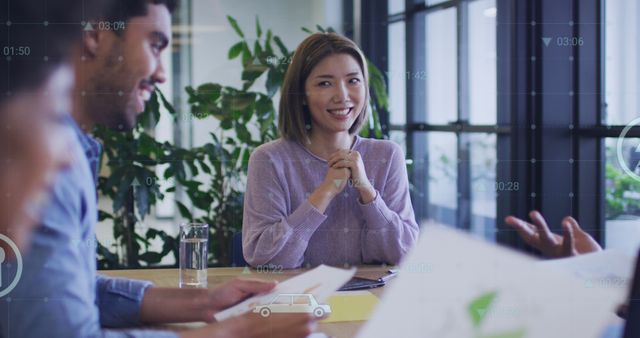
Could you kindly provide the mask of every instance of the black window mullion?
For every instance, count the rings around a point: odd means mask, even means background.
[[[388,0],[378,0],[374,1],[362,1],[361,5],[362,21],[361,25],[363,34],[362,35],[361,48],[370,61],[378,67],[382,74],[387,74],[389,69],[388,62],[388,25],[387,21],[388,15]],[[382,109],[379,112],[379,119],[383,134],[388,137],[389,130],[388,126],[390,121],[389,112]]]
[[[428,184],[429,170],[427,153],[428,145],[423,135],[407,130],[407,153],[409,158],[413,159],[410,176],[416,190],[412,191],[412,199],[417,219],[424,219],[428,216],[429,196]],[[406,13],[412,13],[407,16],[406,25],[406,70],[419,73],[426,71],[426,40],[425,13],[413,13],[413,7],[425,2],[418,0],[406,0]],[[407,114],[406,118],[407,124],[412,124],[419,120],[419,116],[426,116],[426,81],[413,81],[409,76],[406,81],[406,91],[412,95],[407,95]]]
[[[578,128],[601,125],[604,103],[603,49],[603,26],[599,23],[604,19],[603,10],[605,1],[595,0],[574,0],[576,22],[582,22],[589,23],[576,25],[574,31],[575,36],[581,37],[589,43],[574,48],[575,58],[575,76],[576,89],[574,119]],[[575,136],[574,146],[577,162],[575,180],[576,199],[573,212],[576,217],[586,230],[600,243],[604,243],[605,208],[605,159],[604,140],[600,137],[583,137]]]
[[[573,137],[569,126],[573,123],[574,99],[570,94],[576,90],[574,80],[574,62],[570,61],[574,50],[570,47],[560,46],[556,43],[557,37],[571,37],[575,27],[569,23],[575,19],[573,15],[573,1],[542,0],[533,37],[537,58],[536,63],[538,71],[535,78],[537,88],[535,97],[539,104],[534,110],[537,149],[534,163],[538,190],[534,191],[536,195],[535,205],[546,216],[550,228],[556,232],[562,232],[560,225],[561,221],[566,215],[570,215],[574,209],[575,188],[572,183],[575,176],[574,166],[569,160],[575,156],[572,151]],[[552,38],[551,42],[547,47],[542,40],[544,36]]]
[[[458,122],[462,124],[468,124],[470,116],[469,109],[469,72],[468,67],[469,63],[468,40],[468,5],[467,1],[462,1],[458,4],[456,13],[457,23],[457,70],[458,82],[457,86],[458,90]],[[457,199],[457,225],[461,228],[467,230],[471,230],[472,208],[471,170],[470,141],[470,135],[463,132],[457,133],[457,151],[458,155],[457,162],[457,188],[458,192]]]
[[[354,0],[343,0],[343,4],[342,6],[343,12],[342,16],[343,22],[344,35],[350,39],[354,40],[354,33],[355,28],[354,21]]]
[[[517,182],[520,187],[516,190],[498,192],[497,197],[497,209],[496,239],[499,243],[523,248],[524,244],[513,230],[506,226],[502,220],[509,215],[516,215],[524,217],[531,208],[532,172],[529,162],[532,152],[532,131],[530,127],[530,114],[532,82],[531,81],[533,70],[531,59],[532,53],[531,34],[532,26],[526,23],[531,22],[534,3],[508,0],[497,0],[497,87],[498,96],[497,103],[497,121],[499,125],[509,125],[512,131],[510,135],[498,135],[497,146],[497,164],[496,181],[501,182]]]
[[[552,230],[561,233],[560,220],[571,213],[598,238],[599,232],[594,226],[602,227],[604,211],[603,188],[604,181],[603,144],[601,139],[591,137],[603,133],[610,134],[615,131],[598,126],[601,118],[602,94],[600,24],[594,24],[601,21],[600,0],[569,0],[565,1],[543,0],[532,2],[515,2],[508,0],[498,0],[498,108],[498,124],[510,123],[513,133],[511,142],[499,136],[498,147],[498,181],[509,179],[520,182],[521,191],[499,194],[498,199],[498,220],[511,213],[524,218],[531,208],[543,211]],[[522,243],[511,229],[499,223],[499,242],[521,246]],[[558,44],[556,38],[583,37],[585,45],[570,47]],[[542,37],[553,38],[547,47],[542,41]],[[511,154],[511,166],[506,166],[503,161],[508,159]]]
[[[445,125],[440,125],[421,123],[414,123],[408,124],[400,128],[410,131],[436,131],[447,132],[470,133],[498,134],[507,135],[511,133],[512,128],[508,125],[473,125],[457,122]],[[391,126],[392,131],[393,129],[399,130],[400,126]]]

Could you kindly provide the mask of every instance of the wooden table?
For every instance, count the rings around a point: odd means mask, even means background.
[[[287,270],[275,272],[259,272],[252,269],[250,274],[243,274],[244,268],[212,268],[208,270],[208,285],[210,289],[215,286],[237,277],[247,277],[281,281],[306,271],[302,269],[296,270]],[[139,279],[152,281],[156,286],[163,287],[178,287],[178,269],[138,269],[136,270],[126,270],[100,271],[100,273],[108,276],[126,278]],[[319,331],[326,333],[328,336],[338,338],[350,338],[355,337],[357,332],[364,322],[358,322],[323,323],[319,324]],[[378,267],[359,267],[356,276],[375,279],[385,274],[388,268]],[[382,287],[368,290],[379,298],[386,288]]]

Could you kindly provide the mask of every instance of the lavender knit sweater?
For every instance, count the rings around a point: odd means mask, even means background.
[[[244,205],[243,230],[243,250],[246,261],[253,266],[271,264],[288,268],[326,264],[336,266],[356,265],[367,263],[397,264],[416,241],[419,232],[409,195],[407,174],[402,149],[391,141],[356,138],[351,150],[359,151],[362,156],[367,176],[377,192],[376,198],[368,204],[360,203],[358,190],[349,186],[331,202],[323,215],[308,202],[307,198],[323,181],[328,170],[326,161],[314,155],[299,143],[282,139],[276,140],[258,147],[249,159],[248,179]]]

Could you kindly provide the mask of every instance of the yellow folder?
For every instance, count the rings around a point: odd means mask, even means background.
[[[337,292],[327,300],[327,304],[330,305],[332,312],[327,319],[320,322],[322,323],[344,322],[355,321],[364,321],[368,319],[377,305],[379,301],[375,295],[368,291],[347,291],[345,292]]]

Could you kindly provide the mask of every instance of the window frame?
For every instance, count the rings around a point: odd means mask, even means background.
[[[389,125],[386,130],[406,132],[407,157],[415,162],[415,154],[425,154],[427,144],[415,142],[414,135],[434,131],[452,133],[458,135],[458,150],[462,149],[460,136],[481,133],[497,135],[496,151],[497,155],[496,182],[516,181],[521,188],[517,191],[502,191],[497,194],[496,241],[511,246],[522,248],[527,247],[513,230],[502,221],[508,214],[526,218],[530,210],[540,210],[546,217],[551,230],[561,233],[560,220],[567,215],[572,214],[597,241],[604,243],[605,214],[604,209],[605,159],[604,140],[608,137],[617,137],[625,126],[608,126],[603,123],[605,105],[604,94],[604,27],[600,23],[604,17],[604,0],[548,0],[528,1],[496,0],[497,14],[497,125],[472,125],[460,118],[449,125],[433,125],[417,122],[416,116],[424,116],[426,98],[422,95],[407,95],[406,125]],[[364,11],[361,19],[366,22],[385,22],[376,29],[363,31],[362,40],[378,38],[381,31],[385,37],[380,44],[388,45],[387,29],[390,23],[404,21],[406,29],[406,68],[415,71],[425,71],[425,14],[463,4],[474,0],[452,0],[426,7],[424,0],[406,0],[406,11],[389,16],[372,18]],[[424,191],[424,198],[412,193],[412,199],[418,220],[428,218],[428,168],[412,172],[411,181]],[[572,36],[582,36],[589,44],[567,48],[545,47],[540,38],[560,32]],[[458,186],[470,187],[469,154],[460,152]],[[459,198],[457,214],[471,215],[470,203],[464,204],[459,201],[470,201],[471,192],[465,189]],[[406,81],[406,93],[423,93],[425,84],[419,81]],[[388,51],[379,47],[364,49],[368,56],[377,55],[375,60],[385,59]],[[456,223],[460,228],[470,229],[470,220],[459,217]],[[552,94],[567,89],[575,94],[557,99]],[[550,23],[562,20],[575,23],[559,29]],[[573,62],[561,67],[553,60],[571,57]],[[558,68],[570,75],[556,82]],[[574,161],[565,166],[557,164],[558,157]],[[384,0],[375,3],[387,13],[388,3]],[[458,47],[466,31],[463,25],[458,34]],[[628,135],[640,137],[640,130],[633,128]],[[458,17],[464,19],[465,12],[458,11]],[[382,71],[387,72],[387,63],[375,63],[384,65]],[[387,124],[390,119],[386,115],[381,120]],[[565,197],[552,199],[554,193]],[[468,205],[468,210],[461,210],[461,205]],[[552,114],[560,110],[568,114]],[[459,104],[459,110],[465,107]]]
[[[426,116],[426,95],[406,95],[406,125],[389,124],[388,112],[380,118],[387,136],[389,131],[400,131],[406,134],[407,156],[414,165],[418,160],[415,154],[425,154],[428,146],[425,142],[417,142],[415,138],[430,132],[441,132],[455,134],[458,157],[457,174],[458,197],[454,223],[460,228],[467,230],[472,229],[472,201],[471,154],[466,144],[473,133],[496,135],[498,140],[510,134],[511,129],[508,124],[488,125],[469,124],[468,51],[468,5],[476,0],[451,0],[428,6],[424,0],[405,0],[405,12],[388,15],[388,0],[363,3],[376,3],[375,7],[363,5],[363,37],[362,46],[366,54],[386,73],[388,69],[387,51],[388,41],[388,25],[405,21],[406,57],[406,66],[412,73],[423,74],[426,70],[426,15],[456,6],[457,41],[457,69],[458,103],[457,120],[447,124],[431,124],[418,121],[418,116]],[[410,175],[413,185],[418,187],[422,194],[411,193],[417,220],[429,218],[428,169],[428,165],[423,168],[414,167]],[[412,81],[410,76],[406,81],[406,93],[426,93],[426,83],[422,81]],[[385,46],[376,48],[367,42],[374,38],[379,45]],[[383,22],[384,24],[366,26],[364,22]],[[384,12],[384,17],[380,17],[380,12]],[[376,8],[378,14],[373,13]]]
[[[511,142],[500,145],[510,149],[513,177],[522,179],[521,186],[526,187],[510,201],[497,201],[506,211],[525,218],[530,210],[541,210],[553,232],[561,233],[560,222],[566,215],[571,215],[580,222],[585,230],[602,244],[604,237],[604,161],[605,157],[602,119],[604,103],[603,48],[603,27],[600,23],[603,2],[599,0],[568,0],[564,1],[544,0],[526,3],[498,0],[498,31],[499,43],[498,58],[505,61],[498,69],[499,92],[511,94],[499,96],[499,110],[511,110],[513,134]],[[566,48],[546,47],[541,38],[557,35],[582,36],[588,44]],[[499,242],[521,247],[525,246],[515,232],[503,225],[499,232]],[[570,74],[566,78],[555,76],[563,72]],[[569,165],[557,165],[568,159]],[[554,199],[554,194],[567,197]],[[567,22],[566,26],[557,24],[562,21]]]

